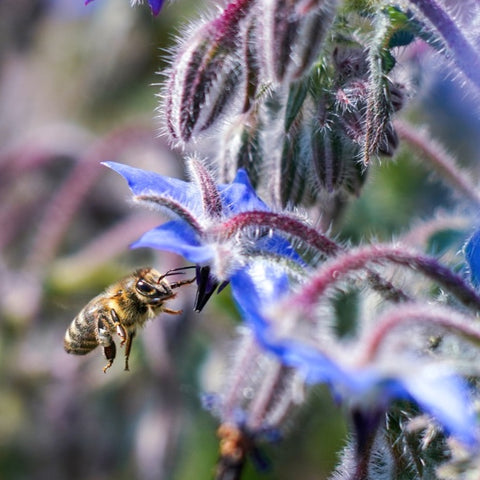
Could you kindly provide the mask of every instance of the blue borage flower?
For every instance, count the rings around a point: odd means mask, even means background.
[[[279,309],[275,309],[275,314],[270,314],[279,303],[284,306],[281,311],[288,316],[288,304],[289,280],[284,270],[280,267],[264,261],[257,261],[235,272],[231,277],[232,292],[235,300],[247,324],[252,328],[261,347],[279,358],[285,365],[295,368],[303,374],[307,383],[326,383],[337,399],[347,403],[357,412],[361,411],[365,418],[379,418],[378,412],[385,412],[395,399],[406,399],[414,402],[423,410],[434,416],[447,432],[457,437],[468,445],[477,443],[476,421],[468,401],[467,387],[461,379],[443,368],[433,365],[420,365],[413,369],[395,368],[385,365],[365,365],[357,368],[342,365],[313,347],[296,340],[280,339],[274,334],[274,325],[282,322],[281,318],[269,318],[269,314],[278,317]]]
[[[271,254],[288,257],[300,263],[300,258],[288,241],[276,234],[252,237],[246,235],[224,240],[213,234],[211,230],[225,220],[247,211],[265,212],[271,209],[258,197],[243,169],[239,169],[233,182],[229,184],[216,184],[203,166],[196,159],[190,159],[188,164],[193,181],[188,182],[114,162],[107,162],[103,164],[125,177],[136,200],[164,208],[168,212],[177,218],[145,233],[132,247],[148,247],[175,252],[197,265],[197,280],[198,288],[195,309],[200,311],[218,286],[222,287],[228,282],[230,273],[246,261],[243,255],[246,251],[267,252]]]
[[[470,237],[465,245],[464,250],[465,257],[469,268],[470,276],[472,284],[476,287],[480,287],[480,229],[477,229]]]
[[[150,9],[151,9],[153,15],[158,15],[164,3],[164,0],[149,0]],[[85,5],[86,5],[92,2],[94,0],[85,0]],[[138,0],[132,0],[132,4],[139,3]]]

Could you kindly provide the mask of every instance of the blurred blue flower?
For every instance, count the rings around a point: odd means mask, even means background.
[[[163,5],[164,1],[165,0],[149,0],[150,9],[151,9],[153,15],[158,15]],[[94,0],[85,0],[85,5],[86,5],[92,2]],[[138,2],[132,1],[132,5],[133,4]]]
[[[468,264],[472,283],[476,287],[480,287],[480,229],[477,229],[471,236],[468,240],[464,248],[464,252],[466,260]]]
[[[198,162],[192,160],[190,167],[193,171],[192,176],[195,181],[188,182],[114,162],[103,163],[124,177],[136,199],[165,209],[178,218],[161,225],[145,233],[132,247],[147,247],[170,251],[178,254],[197,265],[198,296],[195,308],[199,311],[220,283],[228,281],[228,275],[237,265],[244,262],[240,259],[242,249],[246,249],[289,257],[299,262],[300,258],[287,240],[276,234],[244,239],[234,238],[226,243],[210,230],[226,219],[231,219],[237,214],[249,211],[269,211],[268,207],[257,195],[251,184],[245,171],[240,169],[232,183],[216,185],[213,180]]]
[[[236,271],[231,277],[232,292],[235,300],[245,320],[253,330],[260,346],[278,357],[281,362],[300,371],[303,375],[307,383],[324,383],[328,385],[335,397],[368,416],[376,417],[379,411],[386,412],[393,400],[402,399],[413,401],[423,410],[434,416],[447,432],[454,435],[467,444],[471,445],[477,442],[476,421],[468,401],[467,387],[461,379],[438,365],[418,365],[413,369],[399,361],[383,365],[379,363],[354,367],[350,365],[343,365],[329,357],[313,346],[305,344],[297,340],[277,338],[271,326],[282,324],[281,316],[295,315],[294,311],[288,312],[289,278],[280,266],[262,261],[258,261]]]

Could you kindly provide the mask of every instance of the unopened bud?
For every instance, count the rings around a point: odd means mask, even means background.
[[[259,21],[260,25],[259,34],[263,36],[263,43],[265,47],[264,62],[265,75],[270,80],[280,83],[297,79],[308,72],[312,65],[318,58],[324,39],[333,19],[337,0],[262,0],[260,3],[262,14]]]
[[[240,30],[240,22],[247,14],[254,0],[234,0],[225,9],[219,17],[199,27],[188,40],[184,40],[184,46],[173,61],[164,96],[163,112],[166,118],[167,132],[173,142],[186,143],[215,124],[232,100],[239,84],[242,73],[239,51],[241,47]]]
[[[294,206],[302,203],[307,204],[312,200],[313,196],[308,185],[310,170],[308,162],[309,156],[307,152],[309,139],[309,136],[302,127],[295,127],[285,136],[282,153],[281,200],[283,205],[290,205]]]
[[[352,140],[345,136],[341,128],[336,122],[332,122],[328,127],[319,129],[312,134],[312,159],[319,187],[325,190],[329,193],[333,193],[347,186],[350,182],[353,173],[357,174],[354,170],[354,165],[358,161],[359,147]]]

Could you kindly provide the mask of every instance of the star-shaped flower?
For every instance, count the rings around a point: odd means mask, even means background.
[[[244,234],[233,235],[222,237],[216,229],[222,222],[234,220],[236,215],[250,211],[259,213],[268,212],[269,208],[257,195],[243,169],[239,170],[233,182],[228,184],[216,184],[208,172],[198,160],[191,159],[188,165],[193,181],[189,182],[113,162],[106,162],[105,165],[122,175],[127,181],[136,200],[162,209],[176,218],[147,232],[131,246],[135,248],[148,247],[170,251],[178,254],[197,265],[197,281],[198,285],[196,310],[201,310],[218,285],[225,284],[234,270],[247,262],[250,256],[261,253],[286,257],[300,263],[300,258],[287,240],[281,236],[274,233],[260,234],[246,230]]]
[[[275,355],[286,365],[298,369],[304,376],[307,383],[324,383],[328,385],[335,396],[350,406],[355,413],[361,412],[362,418],[374,418],[380,420],[382,413],[386,412],[393,401],[397,399],[410,400],[437,419],[447,432],[453,434],[469,445],[477,441],[476,421],[467,399],[467,388],[463,381],[449,370],[437,365],[418,363],[412,368],[411,361],[404,358],[395,359],[394,363],[379,363],[354,366],[333,358],[322,351],[320,346],[305,343],[285,337],[279,338],[275,328],[288,322],[289,316],[294,318],[295,312],[288,310],[288,295],[291,290],[289,279],[283,268],[270,262],[258,261],[236,271],[231,277],[232,291],[236,302],[247,324],[251,326],[261,347]],[[374,429],[379,425],[374,423]]]
[[[470,237],[467,242],[464,248],[464,252],[468,265],[470,273],[471,283],[476,287],[480,287],[480,229],[477,229]]]

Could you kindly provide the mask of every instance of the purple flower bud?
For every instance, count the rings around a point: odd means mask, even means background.
[[[259,30],[264,46],[264,69],[267,78],[280,83],[297,79],[306,74],[319,55],[324,39],[333,19],[337,0],[305,0],[301,1],[289,0],[263,0],[260,2],[261,12]]]
[[[173,142],[186,143],[215,124],[235,96],[238,87],[241,82],[242,72],[239,53],[241,49],[240,22],[248,13],[253,0],[233,0],[217,18],[198,27],[188,39],[182,41],[183,45],[173,60],[171,70],[167,73],[169,77],[164,94],[164,104],[161,109],[165,114],[167,132]]]

